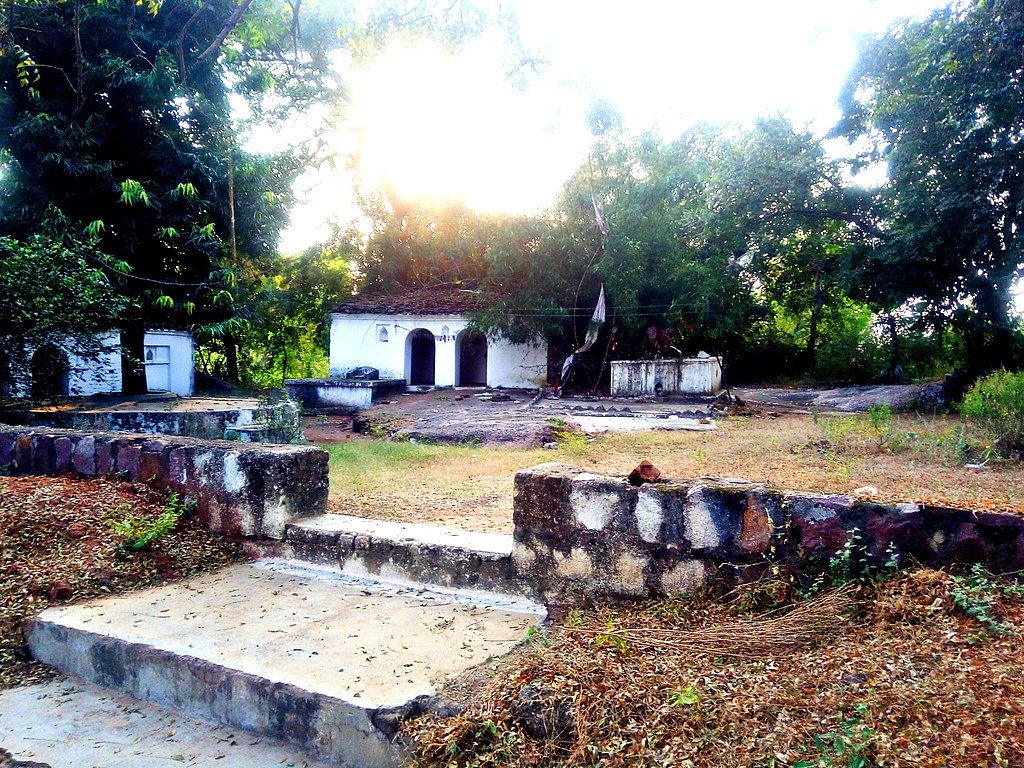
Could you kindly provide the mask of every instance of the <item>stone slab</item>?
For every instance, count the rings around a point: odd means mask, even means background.
[[[151,768],[158,765],[177,766],[181,768],[257,768],[261,766],[278,766],[282,768],[329,768],[329,763],[318,761],[295,748],[226,726],[213,724],[183,715],[178,711],[140,701],[76,679],[63,678],[42,684],[0,691],[0,746],[12,753],[16,759],[42,762],[56,768]]]
[[[391,741],[400,720],[428,706],[439,684],[515,647],[542,618],[544,609],[528,603],[485,602],[469,597],[376,583],[283,561],[234,566],[185,582],[83,604],[49,609],[27,624],[26,635],[34,657],[66,673],[200,717],[279,739],[345,765],[370,767],[398,765],[401,755]]]
[[[338,568],[349,574],[406,583],[424,583],[451,588],[473,589],[512,594],[520,592],[513,578],[511,562],[512,539],[510,535],[464,531],[433,525],[376,520],[337,514],[324,514],[293,521],[287,526],[285,551],[288,556]]]
[[[718,429],[714,422],[670,415],[655,417],[636,416],[632,417],[610,416],[588,416],[570,413],[567,418],[576,423],[582,431],[590,433],[629,431],[677,430],[700,431],[712,431]]]
[[[512,547],[512,535],[468,531],[427,524],[380,520],[337,514],[325,514],[294,521],[289,525],[300,528],[350,533],[397,541],[413,541],[429,545],[453,547],[498,555],[510,555]]]

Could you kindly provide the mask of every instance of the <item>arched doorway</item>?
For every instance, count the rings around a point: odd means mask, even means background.
[[[428,330],[419,328],[410,332],[407,340],[408,380],[409,385],[424,385],[433,386],[435,382],[435,336]]]
[[[54,344],[44,344],[33,353],[30,363],[31,387],[31,396],[33,400],[38,401],[69,395],[70,366],[67,354]]]
[[[487,338],[482,332],[472,329],[465,329],[457,336],[457,366],[458,376],[456,386],[487,386]]]

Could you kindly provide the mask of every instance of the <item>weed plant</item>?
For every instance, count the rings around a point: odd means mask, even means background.
[[[169,497],[162,513],[153,519],[135,515],[126,510],[123,516],[111,522],[111,526],[117,535],[122,538],[121,549],[128,553],[139,551],[160,539],[172,530],[184,516],[194,510],[195,502],[181,498],[176,492],[172,492]]]

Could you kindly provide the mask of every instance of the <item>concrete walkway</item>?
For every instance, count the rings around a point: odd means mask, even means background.
[[[328,763],[313,760],[299,750],[230,727],[212,724],[78,680],[63,678],[49,683],[0,691],[0,746],[11,752],[16,759],[43,762],[55,768],[153,768],[157,766],[180,766],[184,768],[261,768],[266,765],[287,768],[328,768]]]

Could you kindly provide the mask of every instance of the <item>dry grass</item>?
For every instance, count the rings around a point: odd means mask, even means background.
[[[810,417],[802,414],[783,414],[776,417],[735,417],[722,420],[717,431],[602,434],[591,441],[567,440],[558,451],[481,446],[444,446],[394,443],[366,438],[328,447],[332,454],[330,510],[369,517],[435,523],[481,531],[511,532],[514,472],[549,460],[572,464],[608,474],[624,476],[644,458],[651,460],[665,476],[678,479],[706,476],[734,477],[791,490],[846,493],[870,484],[886,497],[947,500],[1016,507],[1024,504],[1024,467],[1019,463],[1001,464],[981,471],[964,469],[964,444],[983,445],[983,439],[958,417],[893,416],[885,431],[872,429],[868,415]]]
[[[572,613],[499,674],[463,715],[453,718],[425,717],[408,725],[406,734],[416,743],[416,765],[461,768],[548,766],[664,766],[668,768],[867,767],[1024,766],[1024,662],[1020,655],[1020,631],[1024,626],[1024,598],[1000,592],[994,581],[987,581],[1004,633],[981,634],[983,626],[956,603],[957,582],[948,573],[919,570],[861,590],[859,612],[852,622],[833,616],[834,633],[809,649],[783,643],[736,659],[723,654],[694,654],[687,649],[600,641],[606,627],[634,627],[638,637],[657,628],[665,636],[702,633],[728,644],[721,627],[737,625],[745,600],[725,604],[697,598],[686,601],[652,601],[636,606]],[[542,692],[544,722],[554,726],[546,737],[530,727],[521,707],[525,687]]]

